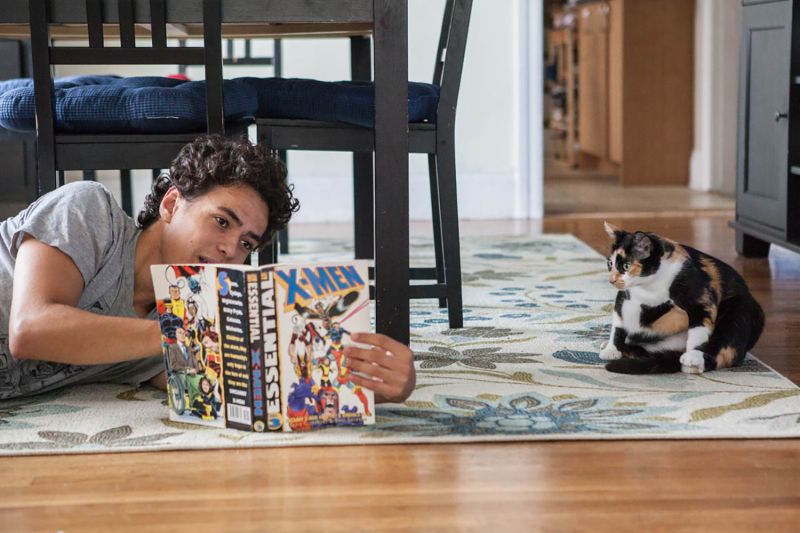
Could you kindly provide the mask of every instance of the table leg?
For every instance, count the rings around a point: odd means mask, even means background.
[[[407,0],[373,0],[374,28],[375,118],[375,274],[376,300],[376,330],[404,343],[409,343],[409,206],[407,89],[408,73],[408,19]]]

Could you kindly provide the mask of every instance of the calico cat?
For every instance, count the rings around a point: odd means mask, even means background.
[[[739,365],[762,333],[764,322],[763,310],[751,294],[742,277],[730,266],[708,255],[652,233],[623,231],[605,222],[605,229],[612,241],[611,250],[607,263],[610,273],[609,280],[618,290],[613,313],[610,339],[598,356],[609,361],[605,366],[608,371],[629,374],[668,373],[676,372],[695,373]]]

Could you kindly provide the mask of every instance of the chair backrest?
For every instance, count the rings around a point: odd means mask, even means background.
[[[447,0],[445,7],[434,69],[433,84],[440,86],[440,94],[437,112],[437,122],[448,121],[454,121],[464,59],[472,5],[472,0]]]
[[[89,46],[51,46],[50,25],[54,22],[50,10],[50,0],[29,0],[29,16],[34,85],[39,166],[48,169],[55,169],[55,119],[52,65],[162,65],[201,64],[205,65],[207,126],[208,133],[224,133],[222,58],[222,0],[203,0],[203,46],[187,47],[167,47],[166,0],[116,0],[116,13],[104,13],[104,6],[109,5],[109,0],[84,0],[83,6],[74,5],[87,25]],[[150,46],[136,46],[136,14],[149,13],[151,41]],[[121,46],[105,47],[104,23],[117,22]]]

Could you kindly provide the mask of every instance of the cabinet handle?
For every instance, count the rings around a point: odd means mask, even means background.
[[[777,123],[780,119],[787,119],[788,117],[788,113],[783,113],[775,110],[774,119]]]

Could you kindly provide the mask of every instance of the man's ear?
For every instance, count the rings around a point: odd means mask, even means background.
[[[604,226],[605,230],[612,242],[616,241],[626,233],[615,226],[611,224],[604,220]]]
[[[635,259],[640,260],[646,259],[651,256],[652,248],[652,242],[649,236],[642,232],[636,232],[634,236],[633,255]]]
[[[159,209],[159,214],[161,219],[168,223],[170,222],[174,214],[178,201],[181,197],[181,194],[175,186],[171,186],[167,191],[161,201]]]

